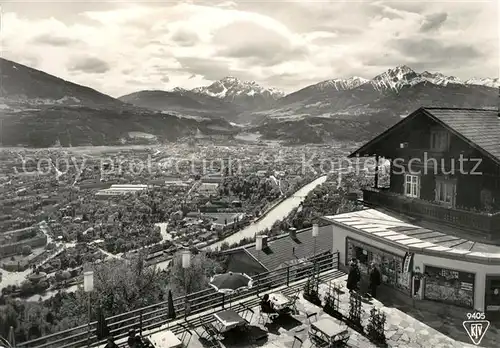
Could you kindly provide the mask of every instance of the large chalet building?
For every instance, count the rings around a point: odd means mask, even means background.
[[[500,119],[497,112],[492,110],[421,108],[416,111],[354,152],[351,156],[367,156],[382,157],[391,161],[389,187],[379,187],[377,178],[374,188],[365,190],[363,194],[364,202],[369,205],[382,206],[394,211],[425,221],[449,225],[457,235],[466,235],[474,239],[481,239],[500,242]]]
[[[333,249],[338,249],[341,262],[345,267],[352,258],[358,259],[364,273],[371,262],[377,263],[382,275],[384,291],[433,306],[439,302],[486,312],[489,317],[500,312],[500,118],[497,111],[472,109],[420,108],[352,153],[351,158],[367,156],[391,165],[384,173],[376,170],[374,186],[363,191],[363,210],[355,212],[323,217],[333,228]]]

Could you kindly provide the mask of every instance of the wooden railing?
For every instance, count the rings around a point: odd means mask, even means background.
[[[419,199],[402,196],[379,189],[365,189],[363,192],[363,201],[369,205],[380,206],[404,214],[451,225],[467,229],[490,234],[497,233],[500,229],[500,213],[489,214],[450,208],[434,203]]]
[[[339,252],[324,252],[301,263],[257,275],[253,279],[253,288],[238,293],[230,297],[230,301],[236,301],[257,294],[258,292],[286,285],[287,287],[291,282],[308,278],[315,270],[322,272],[333,269],[339,269]],[[115,340],[118,340],[127,336],[129,330],[133,328],[142,331],[157,328],[172,321],[168,316],[168,301],[159,303],[107,318],[106,323]],[[104,343],[104,341],[99,342],[96,336],[96,330],[97,322],[90,322],[90,332],[88,324],[45,336],[29,341],[17,344],[16,348],[72,348],[89,346],[94,347]],[[177,319],[178,318],[203,312],[229,303],[227,298],[210,287],[205,290],[173,299]]]

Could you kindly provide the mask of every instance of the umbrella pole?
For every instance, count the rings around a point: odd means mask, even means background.
[[[90,347],[91,331],[91,299],[90,292],[88,292],[88,332],[87,347]]]

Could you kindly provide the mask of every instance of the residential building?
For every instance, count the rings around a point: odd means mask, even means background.
[[[218,194],[218,190],[219,184],[217,183],[201,183],[199,187],[198,188],[198,193],[204,195],[209,196],[213,196]]]
[[[420,108],[392,127],[364,145],[350,156],[374,156],[379,159],[383,157],[392,163],[389,170],[390,182],[389,187],[378,187],[379,173],[375,173],[377,179],[374,187],[364,191],[363,197],[365,203],[374,206],[383,206],[396,212],[417,218],[425,222],[451,226],[454,233],[480,240],[500,241],[500,119],[496,111],[487,110],[428,108]]]
[[[149,185],[136,184],[132,184],[122,185],[113,184],[110,188],[101,190],[96,193],[96,196],[115,196],[138,192],[147,190],[149,187]]]
[[[311,228],[298,231],[293,230],[268,241],[267,235],[263,237],[263,247],[261,251],[257,251],[255,243],[225,252],[228,256],[228,271],[248,273],[250,275],[271,271],[291,265],[298,261],[303,261],[324,253],[332,251],[333,237],[331,230],[331,226],[319,227],[319,233],[317,237],[313,237]]]

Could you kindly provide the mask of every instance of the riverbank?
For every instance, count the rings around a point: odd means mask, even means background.
[[[206,246],[203,250],[214,250],[219,247],[224,243],[232,244],[237,243],[244,238],[253,238],[256,234],[272,227],[276,221],[280,221],[287,217],[293,209],[298,208],[304,200],[308,193],[318,186],[326,182],[327,176],[324,175],[305,185],[289,197],[278,203],[265,214],[263,214],[261,219],[241,230],[213,244]]]
[[[322,177],[319,177],[314,179],[310,182],[303,185],[294,193],[290,195],[281,197],[272,203],[271,206],[267,207],[262,214],[253,221],[254,223],[259,221],[265,217],[272,209],[283,202],[287,199],[295,195],[306,186],[310,185],[313,182]]]

